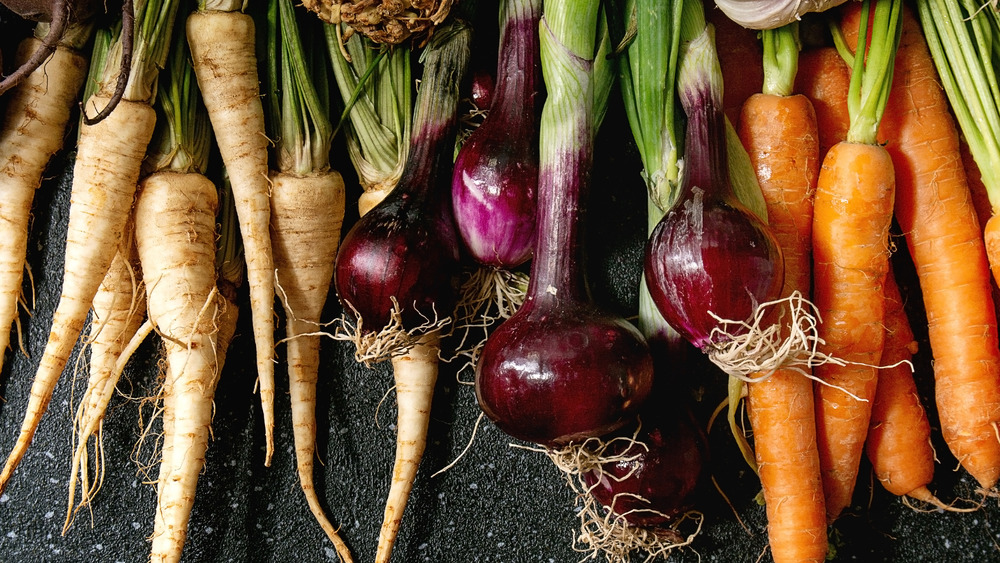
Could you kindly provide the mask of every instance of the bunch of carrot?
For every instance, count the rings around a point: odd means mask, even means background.
[[[742,101],[740,134],[756,165],[772,228],[780,234],[786,262],[786,292],[796,288],[810,296],[820,310],[820,350],[834,360],[813,365],[812,383],[801,373],[779,371],[748,387],[748,405],[759,474],[767,509],[770,546],[776,561],[821,561],[827,553],[827,529],[851,504],[861,458],[866,451],[876,477],[889,492],[955,511],[931,493],[935,462],[927,413],[911,374],[916,344],[892,269],[890,227],[898,223],[917,273],[926,313],[935,380],[935,402],[944,440],[960,464],[990,494],[1000,472],[1000,441],[995,432],[1000,418],[997,329],[988,264],[960,151],[959,134],[936,73],[920,24],[908,6],[889,0],[849,3],[821,15],[831,26],[832,42],[803,49],[791,38],[784,51],[773,47],[783,30],[763,30],[763,91]],[[775,87],[775,70],[783,67],[792,78]],[[723,68],[747,64],[724,53]]]

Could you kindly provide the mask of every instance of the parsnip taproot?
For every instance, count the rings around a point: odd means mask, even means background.
[[[81,126],[74,166],[61,295],[52,320],[50,333],[33,381],[24,419],[16,442],[0,474],[0,492],[5,488],[26,451],[48,406],[54,389],[71,355],[85,324],[94,298],[115,254],[108,250],[118,248],[132,205],[146,148],[153,135],[156,116],[151,104],[157,76],[164,63],[177,4],[175,0],[139,0],[134,3],[136,25],[134,42],[145,55],[133,58],[123,97],[106,118],[91,124],[86,118],[98,115],[108,106],[120,72],[117,64],[123,53],[121,36],[113,45],[96,93],[89,98],[83,108],[84,122]]]
[[[44,172],[52,156],[62,149],[67,128],[87,72],[88,62],[80,50],[90,37],[91,25],[81,27],[71,25],[65,39],[46,60],[6,95],[6,107],[0,130],[0,221],[4,225],[5,235],[0,237],[0,370],[3,365],[3,357],[10,342],[11,327],[17,318],[19,304],[22,300],[22,285],[32,204]],[[21,41],[15,56],[15,64],[21,65],[38,49],[41,41],[36,35],[46,35],[47,24],[38,24],[34,35]]]
[[[274,449],[274,285],[274,264],[268,228],[270,215],[267,140],[260,94],[255,49],[255,25],[252,17],[240,11],[244,2],[222,2],[216,4],[200,2],[199,9],[187,16],[186,29],[194,69],[220,152],[232,184],[245,252],[253,328],[257,357],[257,383],[261,398],[265,438],[265,465],[269,465]]]

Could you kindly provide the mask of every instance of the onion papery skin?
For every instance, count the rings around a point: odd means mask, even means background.
[[[611,432],[632,421],[651,390],[653,369],[651,356],[638,330],[629,323],[587,305],[572,305],[558,309],[550,303],[542,306],[530,299],[510,318],[498,327],[486,342],[476,369],[476,394],[483,412],[502,430],[515,438],[548,446],[558,446]]]
[[[654,528],[671,524],[680,516],[694,507],[696,497],[708,459],[707,439],[688,408],[666,405],[642,417],[642,426],[634,441],[616,440],[603,453],[606,458],[615,460],[603,464],[600,471],[593,469],[584,473],[584,481],[594,499],[623,517],[631,525],[646,528]],[[620,431],[619,436],[633,436]]]
[[[728,17],[742,26],[751,29],[772,29],[800,20],[806,13],[821,12],[834,8],[847,0],[716,0],[717,7]]]

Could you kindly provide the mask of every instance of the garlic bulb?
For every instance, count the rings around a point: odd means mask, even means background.
[[[842,4],[847,0],[716,0],[716,5],[731,19],[744,27],[754,29],[772,29],[800,19],[805,14],[809,12],[820,12]]]

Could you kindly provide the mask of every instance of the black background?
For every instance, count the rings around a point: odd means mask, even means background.
[[[399,562],[572,562],[585,557],[571,547],[577,523],[573,495],[558,471],[544,455],[522,448],[485,420],[466,454],[441,475],[431,475],[458,458],[469,442],[479,413],[468,373],[446,363],[439,378],[426,452],[392,558]],[[147,559],[155,505],[155,493],[131,457],[140,432],[138,399],[153,392],[156,339],[149,339],[129,366],[103,426],[107,477],[89,512],[80,513],[66,536],[60,533],[66,512],[72,415],[86,379],[66,369],[30,449],[0,500],[0,561],[142,561]],[[243,315],[217,391],[213,435],[190,523],[184,561],[336,561],[334,550],[306,507],[295,473],[286,377],[279,362],[276,410],[276,450],[271,467],[263,467],[263,434],[258,397],[254,395],[253,347],[248,314]],[[395,409],[389,365],[366,368],[355,363],[348,344],[325,340],[320,386],[317,486],[330,515],[358,561],[372,561],[393,461]],[[881,489],[864,463],[861,470],[854,503],[835,525],[831,538],[836,561],[1000,561],[995,521],[1000,515],[995,498],[975,513],[915,512]],[[598,139],[588,209],[588,272],[596,302],[627,317],[635,316],[645,218],[645,193],[639,177],[640,165],[618,100],[614,98]],[[34,307],[21,317],[27,355],[16,348],[8,351],[0,383],[0,448],[5,456],[16,439],[36,362],[41,355],[60,287],[73,154],[68,150],[56,156],[36,198],[28,260],[34,282]],[[764,509],[753,500],[759,488],[723,424],[709,431],[713,459],[709,469],[726,497],[707,485],[697,506],[705,515],[704,529],[693,545],[671,556],[670,561],[768,561]],[[921,350],[915,359],[917,381],[930,414],[939,463],[932,490],[945,500],[976,497],[974,482],[960,469],[940,438],[932,400],[929,351],[919,293],[901,238],[894,261]],[[724,376],[696,361],[677,366],[672,376],[687,383],[702,421],[723,398]],[[348,225],[356,218],[357,182],[338,144],[338,162],[348,184]],[[333,319],[341,313],[332,298],[325,317]],[[4,31],[22,29],[4,16]]]

